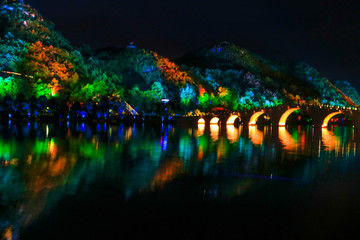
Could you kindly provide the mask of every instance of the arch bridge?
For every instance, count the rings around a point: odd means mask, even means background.
[[[242,124],[252,126],[256,125],[260,116],[266,115],[271,122],[272,126],[285,126],[288,119],[291,114],[298,110],[302,111],[305,114],[312,118],[312,123],[314,127],[327,127],[331,118],[337,115],[342,114],[351,119],[354,127],[360,127],[360,108],[328,106],[322,105],[280,105],[282,106],[255,109],[233,112],[229,114],[219,115],[211,115],[191,117],[197,123],[209,125],[213,124],[222,125],[231,125],[238,121]]]

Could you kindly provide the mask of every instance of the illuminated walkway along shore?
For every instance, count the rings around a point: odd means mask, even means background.
[[[312,125],[317,128],[326,128],[331,118],[337,115],[342,114],[351,119],[354,127],[359,129],[360,125],[360,108],[350,108],[313,105],[281,105],[281,106],[240,111],[229,113],[230,114],[217,115],[195,116],[178,118],[177,121],[181,123],[203,124],[208,125],[214,124],[221,125],[233,125],[238,118],[242,124],[248,126],[252,126],[256,125],[258,118],[264,114],[270,117],[271,125],[280,127],[285,126],[288,118],[293,112],[300,110],[312,118]]]

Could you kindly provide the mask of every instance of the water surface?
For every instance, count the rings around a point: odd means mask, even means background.
[[[228,126],[224,129],[216,125],[187,128],[170,125],[148,126],[113,126],[105,124],[91,125],[79,124],[43,125],[35,123],[17,124],[8,123],[1,126],[0,143],[0,223],[3,239],[84,239],[95,236],[99,239],[143,239],[153,236],[166,239],[188,239],[217,237],[233,239],[263,237],[274,239],[301,239],[324,238],[337,239],[350,236],[359,217],[359,136],[352,127],[332,127],[328,129],[315,129],[309,126],[298,126],[285,128]]]

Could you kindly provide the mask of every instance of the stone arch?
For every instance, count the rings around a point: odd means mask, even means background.
[[[219,124],[220,120],[218,117],[213,117],[210,122],[210,124]]]
[[[200,118],[198,121],[198,124],[205,124],[205,119],[204,118]]]
[[[286,125],[286,121],[287,119],[290,115],[291,114],[297,110],[301,109],[298,107],[295,108],[291,108],[284,112],[281,117],[279,121],[279,122],[278,126],[281,127]]]
[[[324,119],[322,124],[322,128],[326,128],[328,126],[328,122],[329,122],[331,118],[339,114],[344,114],[340,111],[336,111],[338,112],[334,112],[327,115]]]
[[[231,115],[227,120],[226,124],[229,125],[234,125],[236,119],[238,118],[240,120],[239,116],[237,115]]]
[[[250,117],[249,126],[255,126],[258,119],[261,115],[265,114],[264,111],[258,111],[260,112],[256,112]]]

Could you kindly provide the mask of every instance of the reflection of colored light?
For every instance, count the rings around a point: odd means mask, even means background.
[[[198,136],[202,136],[204,134],[205,128],[205,124],[198,124]]]
[[[53,139],[51,139],[49,143],[49,149],[48,151],[51,155],[51,159],[54,159],[56,156],[57,152],[57,148],[55,143]]]
[[[331,131],[326,128],[322,128],[322,140],[324,147],[325,145],[326,150],[335,150],[337,145],[341,144],[340,143],[340,139],[336,138],[336,136]]]
[[[161,137],[161,149],[162,151],[166,151],[167,149],[168,140],[167,135],[167,129],[165,129],[164,137]]]
[[[292,108],[290,109],[283,113],[283,114],[280,119],[279,124],[279,126],[284,126],[286,125],[286,121],[290,114],[291,114],[297,110],[301,108]]]
[[[132,128],[130,127],[126,129],[125,136],[125,140],[130,140],[132,136]]]
[[[80,131],[83,132],[85,131],[85,123],[82,123],[80,127]]]
[[[12,238],[13,236],[13,230],[12,232],[13,228],[13,225],[12,225],[8,227],[3,231],[3,237],[5,238],[2,238],[7,240],[10,239],[10,240],[14,238]]]
[[[306,139],[305,136],[305,132],[302,132],[301,139],[301,149],[304,150],[305,150],[305,143]]]
[[[208,147],[208,137],[206,136],[202,136],[198,138],[198,160],[202,160],[203,158],[204,152],[206,152]]]
[[[249,126],[249,137],[255,146],[256,145],[262,145],[263,141],[263,134],[262,132],[258,130],[256,126]]]
[[[46,125],[46,137],[48,137],[49,133],[49,127],[50,126]]]
[[[217,141],[219,137],[219,129],[220,129],[218,125],[216,125],[212,124],[211,126],[210,124],[210,134],[211,138],[213,141]]]
[[[239,129],[235,128],[233,125],[227,125],[226,128],[227,133],[227,137],[231,143],[232,143],[236,142],[239,136]]]
[[[184,171],[183,168],[183,162],[176,159],[168,161],[165,161],[156,173],[152,181],[151,185],[152,189],[154,189],[158,187],[162,187],[165,183],[172,181],[174,179]]]
[[[198,160],[202,160],[203,158],[203,149],[201,145],[200,144],[198,151]]]
[[[294,150],[296,146],[295,142],[293,138],[290,134],[286,129],[285,127],[280,127],[279,130],[279,138],[284,147],[282,147],[286,150]]]
[[[67,163],[67,159],[64,157],[59,157],[57,160],[52,163],[49,164],[49,172],[51,176],[56,176],[62,174],[64,171]]]
[[[227,151],[227,145],[226,145],[224,140],[222,137],[221,140],[218,145],[217,152],[217,158],[216,162],[219,163],[223,162],[224,159],[226,155]]]

